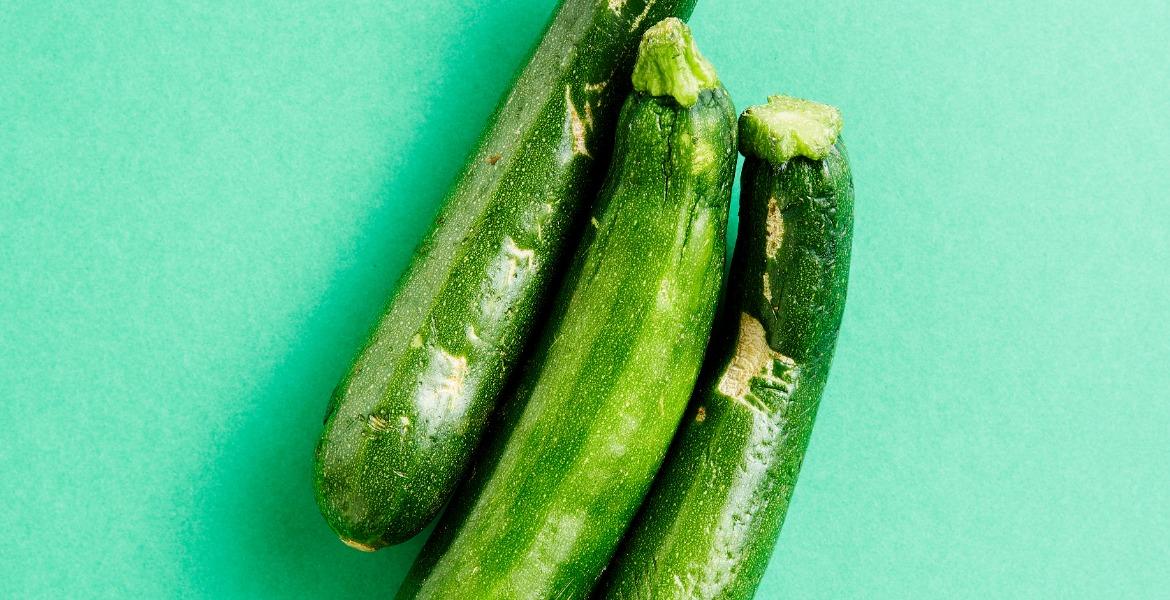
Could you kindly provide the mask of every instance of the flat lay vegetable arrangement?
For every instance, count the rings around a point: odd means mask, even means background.
[[[836,108],[777,95],[736,117],[732,101],[684,23],[693,1],[565,0],[492,121],[370,339],[331,398],[316,456],[316,494],[323,516],[345,543],[367,552],[411,538],[451,502],[397,595],[403,598],[752,598],[778,537],[827,378],[845,301],[852,225],[853,188]],[[745,155],[738,240],[719,315],[728,212],[738,150]]]

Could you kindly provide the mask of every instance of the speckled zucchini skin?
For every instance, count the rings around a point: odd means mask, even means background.
[[[695,0],[633,0],[617,3],[600,0],[564,0],[538,46],[496,112],[368,341],[333,394],[315,455],[315,488],[321,513],[344,542],[366,551],[411,538],[435,516],[460,478],[505,381],[517,362],[522,344],[559,268],[564,247],[580,233],[571,228],[600,183],[620,102],[625,98],[635,51],[642,31],[665,16],[688,16]]]
[[[726,222],[735,165],[735,113],[725,89],[704,90],[695,105],[686,110],[672,101],[634,92],[622,110],[613,162],[586,237],[516,397],[500,417],[503,425],[419,556],[397,598],[580,598],[587,595],[619,542],[659,467],[692,391],[710,331],[723,272]]]
[[[700,383],[660,475],[595,596],[614,599],[744,599],[753,597],[777,540],[804,455],[833,354],[846,297],[853,213],[853,186],[843,143],[839,140],[822,161],[798,157],[779,165],[748,156],[742,174],[740,228],[724,306],[718,319]]]

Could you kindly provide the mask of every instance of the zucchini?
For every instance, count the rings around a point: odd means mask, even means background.
[[[542,39],[497,110],[373,332],[333,394],[316,451],[314,480],[318,505],[329,526],[349,545],[367,552],[411,538],[436,515],[460,479],[498,397],[555,277],[585,200],[595,193],[640,33],[659,18],[689,15],[695,0],[563,0]]]
[[[709,64],[698,53],[684,24],[670,18],[652,27],[643,39],[633,78],[635,89],[622,108],[612,164],[587,233],[517,393],[500,418],[506,423],[422,550],[397,598],[578,598],[588,594],[620,540],[658,469],[690,395],[709,335],[722,278],[727,218],[736,159],[735,110]]]
[[[853,190],[845,148],[839,137],[841,119],[835,108],[786,97],[771,97],[766,105],[749,108],[739,120],[740,149],[746,156],[742,177],[740,227],[724,305],[720,312],[702,376],[684,423],[646,502],[609,569],[597,596],[620,599],[680,598],[695,599],[751,599],[773,551],[799,471],[832,358],[845,303],[851,243]]]

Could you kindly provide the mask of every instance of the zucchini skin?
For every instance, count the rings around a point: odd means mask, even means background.
[[[692,599],[744,599],[753,597],[775,546],[807,445],[836,344],[846,297],[853,218],[853,186],[843,143],[840,138],[822,161],[796,157],[779,166],[748,155],[742,173],[740,231],[729,277],[728,294],[715,327],[712,344],[693,402],[654,486],[594,597],[617,599],[681,598]]]
[[[632,94],[623,108],[612,166],[596,206],[594,218],[516,396],[497,417],[498,429],[488,449],[419,556],[397,598],[583,598],[589,593],[634,515],[663,458],[690,396],[708,339],[723,275],[727,215],[736,160],[735,111],[724,88],[705,90],[691,109],[640,93]]]
[[[460,479],[498,397],[562,264],[565,245],[576,237],[570,229],[597,188],[639,38],[646,28],[665,16],[688,16],[696,0],[629,0],[616,9],[596,0],[563,0],[542,39],[496,112],[367,342],[332,395],[315,456],[314,480],[318,506],[329,525],[349,546],[368,551],[410,539],[436,515]]]

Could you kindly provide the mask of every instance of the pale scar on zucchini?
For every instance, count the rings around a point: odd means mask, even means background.
[[[782,394],[792,387],[792,381],[799,374],[799,369],[792,359],[768,347],[764,326],[756,319],[747,313],[741,313],[739,332],[734,355],[716,386],[719,392],[752,410],[763,413],[771,412],[775,407],[770,407],[752,388],[751,383],[756,382],[767,388],[775,389]]]

